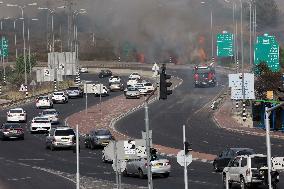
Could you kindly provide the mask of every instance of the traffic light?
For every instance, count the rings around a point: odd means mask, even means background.
[[[163,64],[162,69],[160,75],[160,95],[159,99],[163,99],[163,100],[167,99],[167,95],[168,95],[172,94],[172,90],[169,90],[168,87],[169,87],[173,84],[169,81],[166,81],[171,78],[171,75],[167,75],[166,72],[166,68],[165,64]]]
[[[190,152],[188,151],[192,151],[191,146],[191,144],[189,142],[185,141],[184,143],[185,155],[186,155]]]

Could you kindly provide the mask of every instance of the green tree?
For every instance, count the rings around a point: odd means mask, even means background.
[[[255,81],[255,85],[256,99],[265,99],[266,97],[266,92],[269,91],[277,91],[278,87],[280,87],[282,84],[282,79],[281,81],[282,75],[282,73],[280,72],[272,72],[268,67],[265,62],[263,62],[256,66],[257,71],[258,69],[258,73],[256,76]]]
[[[25,67],[24,58],[23,56],[19,56],[16,61],[15,69],[17,73],[24,74],[25,72]],[[31,68],[33,68],[36,64],[36,59],[35,55],[31,55],[30,62],[29,61],[29,56],[26,56],[26,69],[27,73],[30,73]]]

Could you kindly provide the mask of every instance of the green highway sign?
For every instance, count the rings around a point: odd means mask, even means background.
[[[279,45],[275,37],[276,36],[270,36],[267,34],[262,35],[264,36],[258,36],[257,39],[254,49],[254,64],[257,65],[261,63],[262,62],[266,62],[267,66],[273,71],[275,72],[280,70],[279,57]]]
[[[223,33],[221,34],[217,34],[217,56],[220,57],[230,57],[234,56],[234,47],[233,43],[234,37],[232,33],[228,33],[227,31],[223,31]]]
[[[3,57],[7,57],[8,55],[8,39],[3,36],[2,35],[0,42],[0,56]]]

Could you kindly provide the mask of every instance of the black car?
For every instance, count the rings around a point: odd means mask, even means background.
[[[3,124],[0,128],[0,137],[2,141],[6,140],[7,139],[12,139],[16,138],[19,139],[24,140],[24,131],[21,125],[17,123],[7,123]]]
[[[99,78],[103,78],[112,76],[112,72],[109,70],[101,70],[99,74]]]
[[[222,171],[228,164],[230,161],[232,159],[239,155],[248,155],[255,154],[254,150],[249,148],[228,148],[223,151],[214,159],[213,163],[213,167],[216,172]]]
[[[86,148],[95,149],[97,147],[103,147],[108,145],[111,140],[114,140],[114,138],[110,131],[107,129],[97,129],[99,130],[94,130],[90,131],[90,133],[86,135],[85,142],[84,141],[85,145]]]

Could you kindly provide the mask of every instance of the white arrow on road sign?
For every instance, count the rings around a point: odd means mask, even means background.
[[[50,76],[50,72],[49,69],[44,69],[44,75],[46,76]]]
[[[192,160],[192,156],[191,154],[185,155],[184,150],[182,150],[178,152],[177,157],[177,162],[182,166],[184,166],[186,160],[186,165],[187,165],[191,164]]]

